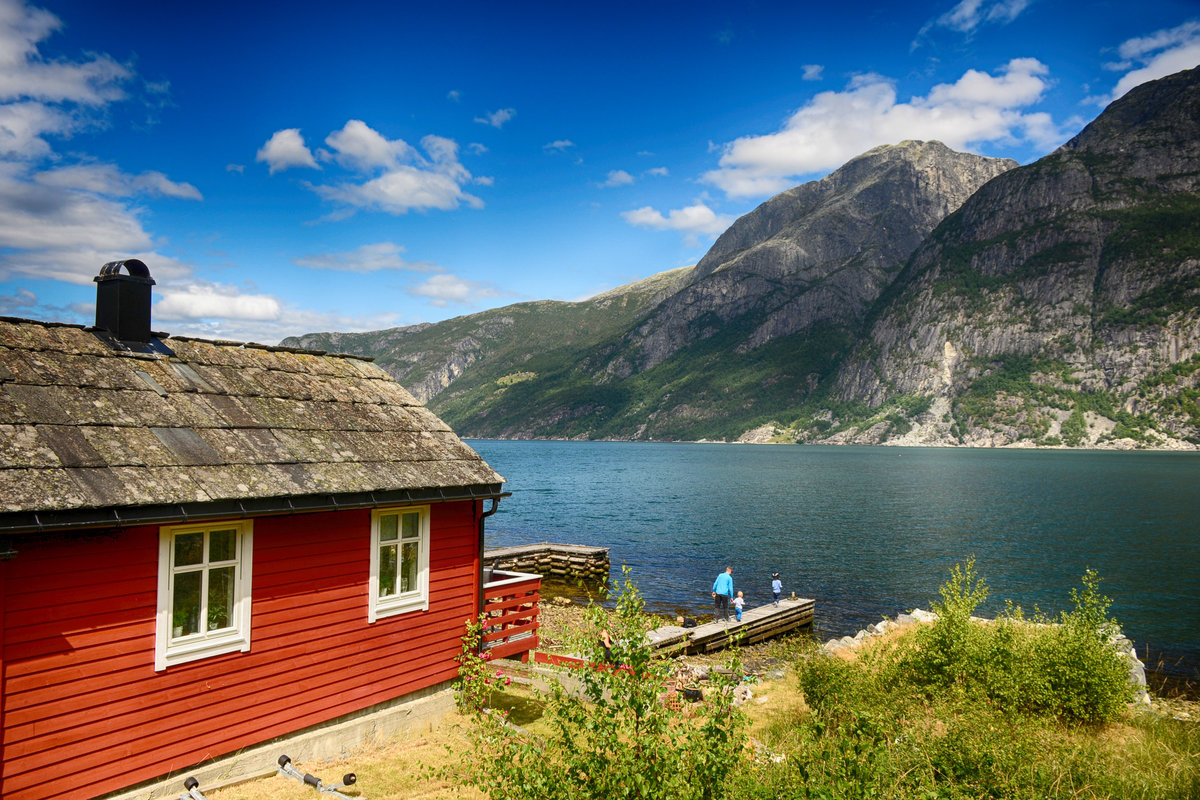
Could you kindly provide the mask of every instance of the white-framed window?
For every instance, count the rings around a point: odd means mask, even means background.
[[[251,601],[252,521],[241,521],[164,527],[160,529],[160,545],[155,667],[157,671],[179,664],[220,654],[250,650]]]
[[[371,518],[371,552],[368,621],[373,622],[379,618],[408,612],[428,609],[429,506],[374,509]]]

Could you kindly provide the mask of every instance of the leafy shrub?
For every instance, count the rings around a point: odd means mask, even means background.
[[[1072,590],[1073,611],[1063,613],[1055,626],[1039,618],[1029,623],[1016,608],[987,624],[970,621],[976,607],[988,597],[986,582],[976,574],[973,559],[952,569],[950,580],[939,589],[943,600],[934,606],[939,620],[916,631],[914,646],[893,667],[898,675],[929,693],[950,690],[981,697],[1007,711],[1047,715],[1074,722],[1098,722],[1114,720],[1130,697],[1127,667],[1109,640],[1118,628],[1107,612],[1111,601],[1099,593],[1099,577],[1090,569],[1083,577],[1081,590]]]
[[[658,657],[645,638],[648,625],[641,596],[628,578],[616,588],[616,612],[607,619],[598,607],[589,608],[589,624],[592,629],[584,655],[592,664],[578,669],[569,678],[575,689],[553,679],[549,692],[538,695],[543,707],[542,721],[551,731],[542,742],[508,726],[500,713],[481,713],[471,732],[471,751],[462,773],[445,775],[477,787],[494,800],[540,800],[544,798],[672,798],[705,800],[724,796],[724,787],[742,752],[744,719],[732,702],[732,680],[715,675],[714,685],[705,688],[703,701],[685,705],[665,702],[672,681],[672,661]],[[598,632],[607,627],[611,634],[613,666],[606,663]],[[740,674],[736,660],[730,664],[732,675]]]

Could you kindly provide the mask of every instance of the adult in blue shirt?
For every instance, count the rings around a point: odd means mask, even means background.
[[[728,566],[723,573],[719,574],[714,583],[712,591],[715,605],[714,621],[719,617],[727,624],[729,620],[729,605],[734,593],[732,574],[732,567]]]

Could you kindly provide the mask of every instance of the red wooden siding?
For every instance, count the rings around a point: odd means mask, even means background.
[[[159,528],[136,528],[116,534],[31,538],[15,542],[20,555],[0,565],[0,606],[4,620],[2,706],[3,771],[0,775],[0,796],[8,800],[89,798],[453,679],[465,621],[477,613],[479,566],[475,503],[467,502],[431,506],[430,609],[367,622],[370,516],[369,510],[263,518],[254,521],[251,649],[154,671]]]

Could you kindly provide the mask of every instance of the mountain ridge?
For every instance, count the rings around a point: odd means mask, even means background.
[[[1200,365],[1200,67],[1137,87],[1100,114],[1066,145],[1030,165],[954,152],[940,143],[911,141],[871,149],[824,178],[787,190],[735,221],[697,265],[656,275],[577,304],[529,302],[437,323],[368,334],[339,334],[338,342],[373,356],[464,435],[515,438],[697,439],[879,444],[886,443],[992,446],[1194,447],[1200,440],[1196,382]],[[286,339],[285,344],[323,347],[333,333]]]

